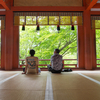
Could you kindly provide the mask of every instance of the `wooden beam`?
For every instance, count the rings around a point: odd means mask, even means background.
[[[86,0],[83,0],[83,6],[86,6]]]
[[[100,11],[91,11],[90,14],[93,15],[100,15]]]
[[[97,4],[92,7],[94,8],[100,8],[100,3],[97,3]]]
[[[0,9],[4,9],[5,8],[1,5],[0,4]]]
[[[11,7],[11,10],[14,11],[84,11],[85,9],[85,7],[73,7],[59,6],[26,6],[28,7],[22,6],[19,6],[15,7]]]
[[[86,10],[90,10],[97,2],[99,0],[92,0],[92,1],[86,9]]]
[[[2,0],[0,0],[0,4],[7,10],[11,10],[10,9],[7,5],[6,2],[5,2]]]
[[[10,0],[11,4],[11,6],[15,6],[12,4],[14,4],[14,0]]]
[[[0,15],[6,15],[6,11],[0,11]]]

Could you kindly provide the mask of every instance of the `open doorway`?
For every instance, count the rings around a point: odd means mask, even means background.
[[[1,67],[1,29],[0,31],[0,69]]]
[[[46,67],[45,64],[50,64],[50,61],[47,59],[50,59],[53,54],[54,49],[58,48],[60,49],[60,53],[63,57],[64,61],[64,64],[67,64],[63,67],[76,67],[72,65],[77,64],[77,54],[78,56],[77,51],[77,26],[73,26],[75,27],[75,30],[71,30],[71,26],[69,25],[65,25],[67,26],[62,25],[60,26],[60,30],[58,34],[57,27],[58,26],[51,25],[53,26],[47,25],[45,26],[40,26],[40,31],[36,31],[36,26],[25,26],[25,31],[22,31],[22,26],[19,26],[20,31],[19,34],[20,38],[19,47],[20,45],[19,50],[19,57],[20,61],[19,62],[20,64],[24,64],[24,60],[28,55],[29,57],[29,51],[30,49],[34,49],[36,52],[35,56],[39,57],[40,61],[39,60],[39,64],[44,64],[44,66],[38,66],[42,68]]]
[[[96,59],[97,67],[100,67],[100,29],[96,29],[96,57],[97,61]]]

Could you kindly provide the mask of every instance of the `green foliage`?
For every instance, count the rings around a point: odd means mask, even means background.
[[[100,59],[100,30],[98,28],[96,31],[96,59]],[[97,60],[97,64],[100,64],[100,60]],[[96,66],[99,67],[100,67],[100,65]]]
[[[1,58],[1,29],[0,31],[0,60]],[[1,64],[1,59],[0,61],[0,66]],[[1,69],[1,65],[0,67]]]
[[[40,26],[40,31],[36,31],[36,26],[25,26],[25,31],[22,31],[22,27],[20,27],[20,59],[25,59],[28,55],[29,57],[29,51],[30,49],[34,49],[36,52],[35,56],[39,57],[39,59],[50,59],[53,54],[54,50],[54,49],[59,48],[61,52],[60,53],[62,56],[63,54],[63,59],[77,59],[77,26],[75,26],[75,30],[73,31],[71,30],[71,26],[60,26],[60,30],[61,29],[59,33],[57,31],[57,26]],[[41,61],[46,64],[48,63]]]

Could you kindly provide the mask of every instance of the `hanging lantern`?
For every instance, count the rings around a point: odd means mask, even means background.
[[[60,28],[60,25],[57,25],[57,29],[59,32]]]
[[[74,25],[71,25],[71,30],[74,30]]]
[[[60,25],[57,25],[57,30],[59,34],[60,29]]]
[[[23,32],[25,29],[25,25],[23,25],[22,28]]]
[[[40,28],[38,24],[36,30],[38,30],[39,32]]]

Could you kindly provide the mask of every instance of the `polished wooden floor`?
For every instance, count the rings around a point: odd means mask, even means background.
[[[46,100],[45,95],[46,97],[46,91],[50,91],[48,93],[51,91],[51,87],[52,88],[52,94],[54,95],[49,94],[47,95],[49,96],[53,96],[53,99],[49,99],[49,97],[48,98],[47,100],[100,100],[100,71],[79,71],[67,72],[63,72],[60,74],[53,74],[47,71],[42,71],[40,75],[34,75],[30,74],[26,75],[20,74],[23,72],[19,71],[0,71],[0,100]],[[48,74],[50,78],[51,76],[51,86],[49,90],[49,88],[46,90]],[[50,83],[47,84],[50,85]]]

